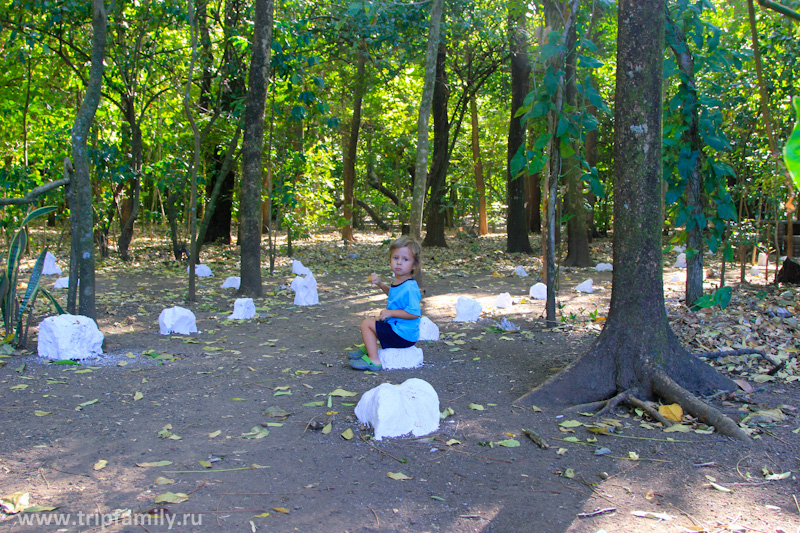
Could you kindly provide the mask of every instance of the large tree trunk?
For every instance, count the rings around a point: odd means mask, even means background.
[[[445,230],[447,215],[445,208],[445,196],[447,188],[446,177],[449,159],[448,147],[449,143],[449,131],[448,108],[449,89],[447,83],[447,76],[445,68],[446,52],[446,46],[440,41],[437,58],[436,75],[432,104],[432,111],[434,123],[434,147],[429,178],[430,186],[430,193],[429,202],[426,209],[426,235],[422,245],[432,247],[446,247]]]
[[[529,91],[531,68],[527,52],[526,26],[527,16],[526,3],[516,0],[509,6],[508,25],[511,65],[511,104],[508,134],[507,159],[507,253],[531,253],[532,251],[528,235],[528,226],[526,206],[526,179],[522,176],[513,176],[511,170],[511,161],[520,149],[525,150],[525,129],[521,122],[521,117],[516,116],[517,112],[522,106]]]
[[[95,260],[94,249],[92,195],[87,149],[87,138],[101,96],[102,78],[107,37],[107,14],[102,0],[92,0],[93,34],[90,73],[83,102],[76,116],[72,131],[72,155],[74,170],[72,177],[74,206],[78,212],[72,245],[77,248],[70,254],[78,263],[78,280],[70,275],[69,292],[74,294],[79,280],[78,293],[78,314],[94,319],[96,315],[95,304]],[[70,273],[76,270],[71,264]]]
[[[263,293],[261,273],[261,209],[262,163],[265,105],[268,85],[273,18],[273,0],[256,0],[254,27],[251,61],[249,71],[249,87],[247,92],[244,119],[245,125],[244,130],[242,164],[240,234],[241,232],[241,281],[239,294],[260,297]]]
[[[564,406],[608,400],[607,408],[612,409],[621,401],[648,400],[656,396],[681,404],[686,411],[715,426],[719,432],[745,440],[749,439],[738,426],[715,409],[697,400],[691,393],[707,394],[717,390],[736,390],[732,382],[686,351],[680,344],[670,327],[664,306],[661,247],[661,138],[662,126],[661,93],[665,14],[663,0],[644,1],[623,0],[619,3],[615,108],[614,178],[615,182],[614,221],[615,225],[613,285],[609,315],[604,330],[587,354],[554,378],[519,399],[528,404]]]
[[[476,190],[478,197],[478,235],[484,235],[488,234],[488,223],[486,199],[486,195],[485,191],[486,187],[481,156],[479,138],[479,126],[477,108],[475,95],[473,94],[469,100],[471,124],[471,143]]]
[[[355,240],[353,232],[353,218],[355,171],[359,133],[361,123],[362,103],[366,85],[365,76],[366,54],[359,50],[358,55],[357,71],[354,86],[353,113],[347,138],[343,163],[343,215],[346,223],[342,229],[342,239],[346,242],[351,242]]]

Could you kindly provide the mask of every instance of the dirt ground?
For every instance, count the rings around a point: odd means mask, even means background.
[[[105,336],[104,357],[77,365],[55,365],[37,358],[35,327],[27,352],[5,355],[0,371],[0,497],[27,492],[30,504],[55,510],[0,515],[2,531],[285,531],[610,532],[745,531],[794,533],[800,531],[797,475],[800,468],[800,386],[796,380],[798,337],[797,319],[770,315],[776,301],[792,314],[800,310],[796,288],[767,285],[761,277],[738,286],[738,268],[728,280],[736,286],[729,310],[687,313],[681,302],[680,270],[665,267],[665,294],[673,326],[692,350],[719,347],[724,336],[764,348],[787,361],[781,372],[765,378],[770,365],[747,356],[716,361],[719,368],[753,389],[707,400],[747,426],[754,439],[750,446],[724,438],[685,416],[683,431],[665,432],[658,424],[627,409],[602,422],[582,414],[519,407],[515,400],[584,352],[601,330],[611,294],[611,273],[585,269],[561,270],[559,327],[544,328],[544,302],[527,297],[540,265],[535,257],[506,255],[501,234],[479,239],[451,238],[448,250],[426,250],[423,313],[441,328],[441,341],[420,343],[425,362],[422,368],[365,373],[348,368],[345,353],[359,340],[358,323],[385,305],[385,297],[366,281],[371,269],[387,277],[387,234],[360,234],[358,244],[344,249],[332,234],[297,243],[294,256],[312,270],[318,282],[320,306],[297,307],[285,287],[292,281],[290,258],[280,255],[274,277],[264,270],[265,297],[255,299],[259,319],[228,321],[236,291],[219,287],[227,276],[238,276],[237,247],[213,248],[204,259],[215,277],[198,279],[198,302],[186,304],[186,264],[169,261],[166,244],[140,245],[131,265],[109,259],[98,267],[98,324]],[[382,383],[400,383],[412,377],[428,381],[438,393],[441,410],[453,410],[432,435],[374,440],[353,414],[360,395]],[[176,304],[194,311],[199,334],[160,336],[158,313]],[[477,298],[485,309],[478,322],[453,322],[457,297]],[[594,260],[611,262],[609,243],[595,243]],[[492,306],[502,292],[510,293],[514,305],[501,310]],[[522,432],[530,428],[550,445],[542,449]],[[520,327],[518,332],[502,331],[496,324],[503,317]],[[593,278],[595,293],[578,293],[573,287]],[[599,422],[609,435],[594,433],[588,427]],[[529,277],[512,275],[517,266],[524,266]]]

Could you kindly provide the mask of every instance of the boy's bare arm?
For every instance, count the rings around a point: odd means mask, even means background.
[[[395,310],[383,309],[380,313],[380,320],[384,320],[391,317],[409,320],[411,320],[419,318],[419,315],[415,315],[408,312],[404,310]]]
[[[373,284],[377,286],[387,295],[390,289],[389,285],[381,281],[378,275],[374,272],[370,274],[369,281]]]

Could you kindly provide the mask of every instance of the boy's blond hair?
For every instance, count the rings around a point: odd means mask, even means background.
[[[389,258],[391,261],[391,257],[395,250],[406,247],[412,254],[414,258],[414,266],[412,269],[412,275],[419,274],[421,270],[421,244],[415,239],[407,235],[403,235],[392,242],[389,248]]]

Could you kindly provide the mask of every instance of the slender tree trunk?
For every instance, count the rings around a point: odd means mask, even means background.
[[[447,103],[449,98],[449,91],[445,67],[446,53],[446,46],[440,41],[437,59],[436,76],[432,104],[432,111],[434,122],[434,148],[429,178],[430,186],[429,202],[426,209],[427,215],[426,235],[423,242],[424,246],[446,247],[445,230],[447,214],[445,210],[445,196],[447,188],[446,176],[448,167],[449,124]]]
[[[435,80],[437,56],[440,37],[440,26],[444,0],[432,0],[425,68],[425,73],[417,129],[417,148],[414,171],[414,180],[410,220],[410,235],[419,240],[421,234],[425,195],[427,182],[429,141],[428,131]]]
[[[793,180],[783,164],[781,155],[778,149],[773,129],[768,92],[764,78],[758,38],[753,0],[748,0],[748,12],[751,31],[752,46],[759,88],[760,104],[765,129],[768,139],[770,151],[779,170],[784,174],[786,181],[787,194],[786,209],[787,213],[786,252],[787,257],[792,257],[794,253],[793,246],[793,216],[795,209],[794,200],[795,196]]]
[[[486,188],[480,149],[478,115],[475,95],[473,94],[470,98],[469,102],[472,134],[471,139],[471,143],[476,190],[478,197],[478,235],[484,235],[488,234],[488,221],[486,199]]]
[[[344,201],[343,208],[343,214],[345,221],[345,225],[342,229],[342,237],[345,242],[351,242],[355,240],[353,232],[353,216],[354,198],[355,170],[357,154],[357,147],[361,123],[362,103],[366,85],[365,76],[366,54],[359,49],[353,104],[353,113],[350,125],[343,165],[343,176],[344,186],[343,197]]]
[[[518,151],[525,149],[526,132],[520,117],[516,116],[517,112],[522,106],[529,91],[531,68],[527,52],[526,26],[527,18],[527,8],[523,1],[515,1],[509,7],[508,24],[511,64],[511,103],[507,150],[507,253],[531,253],[532,249],[529,241],[526,205],[526,177],[512,175],[511,162]]]
[[[141,177],[143,157],[143,145],[141,127],[136,113],[133,96],[125,100],[125,118],[131,130],[131,169],[132,175],[129,179],[128,188],[128,196],[124,199],[125,207],[122,211],[125,216],[120,218],[121,228],[118,244],[119,253],[123,261],[130,260],[129,247],[133,237],[134,225],[139,213],[141,188]]]
[[[249,81],[244,118],[245,124],[243,146],[241,192],[241,277],[240,294],[260,297],[263,292],[261,274],[261,221],[260,217],[264,121],[265,107],[269,77],[270,51],[272,38],[273,12],[273,0],[255,0],[255,11],[254,30],[251,61],[249,71]]]
[[[92,0],[92,18],[93,32],[90,74],[83,102],[76,116],[72,131],[72,155],[74,170],[73,178],[74,196],[78,213],[77,220],[77,227],[73,229],[78,235],[77,240],[72,242],[78,245],[77,253],[71,254],[79,263],[77,280],[70,276],[70,291],[75,291],[72,287],[80,282],[77,291],[79,296],[78,309],[79,314],[95,319],[95,265],[92,206],[92,192],[87,150],[87,139],[101,95],[102,78],[107,37],[107,14],[102,0]],[[70,272],[74,271],[71,265]]]
[[[566,189],[565,198],[568,218],[567,227],[567,256],[564,261],[565,265],[580,267],[586,267],[593,266],[590,255],[586,219],[586,212],[584,198],[582,172],[577,156],[580,147],[577,141],[573,141],[574,155],[563,160]],[[567,52],[565,64],[565,104],[576,109],[578,102],[577,79],[577,39],[576,24],[571,24],[568,29],[567,40]]]

